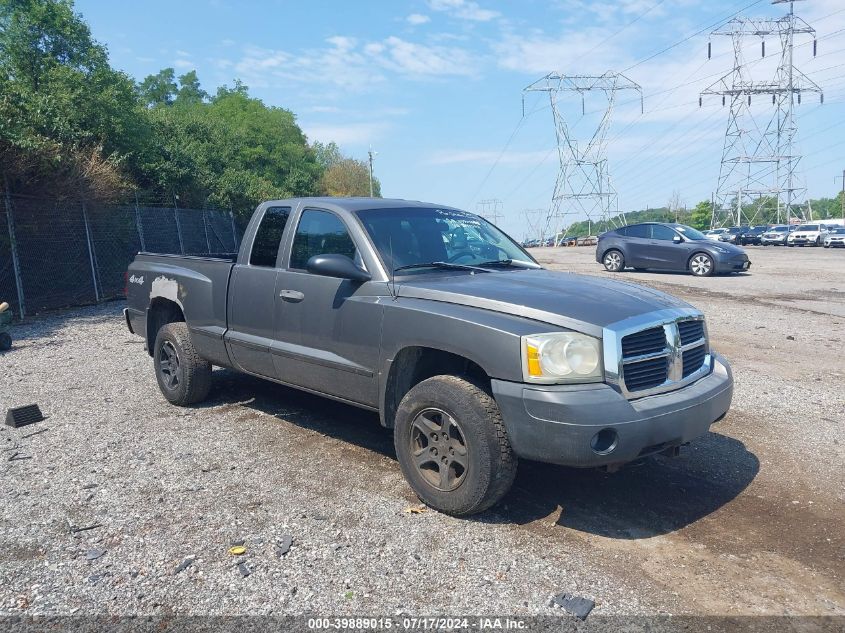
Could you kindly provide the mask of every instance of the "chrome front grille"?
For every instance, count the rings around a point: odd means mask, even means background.
[[[705,322],[697,311],[680,309],[662,311],[629,320],[605,329],[604,338],[606,375],[610,384],[616,385],[625,396],[631,399],[677,389],[709,373],[711,365]]]

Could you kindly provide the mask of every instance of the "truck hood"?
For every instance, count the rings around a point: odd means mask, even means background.
[[[583,275],[538,269],[533,270],[454,275],[439,273],[400,283],[396,291],[399,297],[411,297],[464,305],[506,313],[553,324],[600,337],[602,327],[636,316],[667,309],[691,309],[690,305],[670,295],[644,286]]]

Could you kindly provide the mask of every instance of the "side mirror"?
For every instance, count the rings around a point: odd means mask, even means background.
[[[682,242],[683,242],[683,238],[681,236],[677,235],[675,235],[672,240],[674,242],[672,243],[678,244]]]
[[[369,281],[372,277],[368,272],[360,268],[347,256],[338,254],[326,254],[311,257],[307,262],[306,269],[309,273],[325,276],[352,280],[359,282]]]

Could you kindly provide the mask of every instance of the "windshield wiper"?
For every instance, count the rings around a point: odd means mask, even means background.
[[[430,267],[440,269],[463,270],[467,270],[479,272],[491,272],[486,269],[470,265],[439,261],[432,262],[410,264],[401,266],[394,269],[394,272],[410,269]]]
[[[506,259],[501,259],[497,260],[492,260],[483,262],[475,265],[481,267],[506,266],[510,267],[510,266],[527,269],[541,268],[540,267],[532,263],[520,260]]]

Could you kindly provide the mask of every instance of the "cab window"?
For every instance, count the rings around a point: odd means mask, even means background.
[[[251,266],[275,267],[283,233],[291,210],[289,207],[271,207],[266,209],[258,228],[253,243],[249,261]]]
[[[306,209],[302,215],[295,234],[291,253],[290,268],[304,270],[309,259],[315,255],[336,254],[345,255],[360,265],[360,260],[354,243],[343,221],[335,214],[327,211],[311,209]]]

